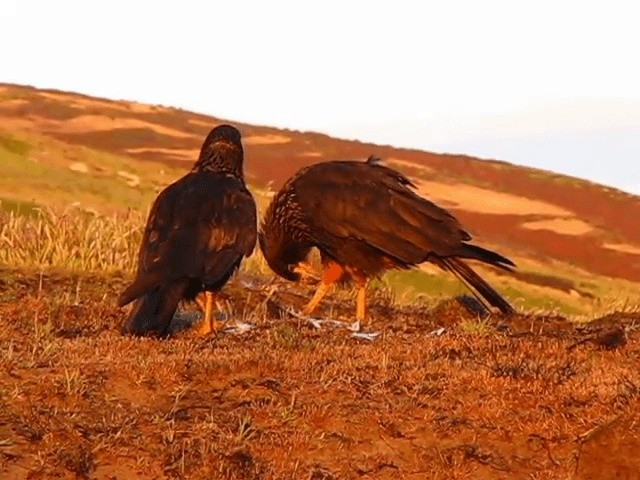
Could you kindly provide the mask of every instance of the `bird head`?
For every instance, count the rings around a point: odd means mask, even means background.
[[[267,230],[267,231],[262,230],[258,232],[258,242],[263,255],[269,266],[273,272],[285,279],[296,282],[300,280],[301,275],[294,270],[300,260],[296,259],[299,255],[295,248],[287,245],[281,241],[280,237]]]
[[[243,150],[240,132],[233,126],[226,124],[222,124],[217,126],[210,131],[203,143],[198,160],[193,167],[193,171],[209,170],[232,174],[242,179],[243,177]]]

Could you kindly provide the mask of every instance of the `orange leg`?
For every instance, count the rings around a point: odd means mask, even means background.
[[[204,311],[204,317],[203,321],[197,331],[199,335],[203,335],[202,336],[210,334],[212,331],[215,332],[221,328],[214,321],[213,315],[213,311],[215,306],[215,293],[206,290],[205,295],[205,299],[203,311]],[[198,298],[198,305],[202,306],[202,301]]]
[[[356,319],[359,321],[364,321],[366,314],[366,306],[365,308],[366,300],[366,287],[359,287],[357,292],[356,315]]]
[[[357,291],[356,310],[356,321],[364,321],[366,316],[366,293],[367,281],[366,277],[352,275],[355,279],[356,284],[358,289]]]
[[[311,315],[325,295],[333,289],[335,283],[342,279],[345,273],[343,267],[335,262],[329,261],[326,265],[322,275],[321,281],[316,291],[311,299],[303,309],[303,313],[306,315]]]

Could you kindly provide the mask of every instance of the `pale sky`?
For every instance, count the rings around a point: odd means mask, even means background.
[[[633,1],[423,1],[366,2],[362,1],[193,1],[167,2],[143,0],[2,0],[0,7],[0,81],[75,91],[104,97],[175,106],[236,121],[327,133],[335,136],[420,149],[470,154],[572,174],[640,193],[640,129],[640,7]]]

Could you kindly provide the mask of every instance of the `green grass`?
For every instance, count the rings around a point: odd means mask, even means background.
[[[12,213],[17,215],[22,216],[32,217],[37,215],[37,210],[43,207],[35,202],[27,201],[21,201],[3,198],[0,198],[0,209],[7,213]]]
[[[23,208],[33,205],[48,205],[58,209],[73,206],[107,215],[130,210],[144,211],[148,209],[160,190],[186,173],[191,165],[186,162],[183,169],[152,162],[142,162],[123,156],[115,155],[79,146],[60,144],[50,139],[43,139],[26,135],[19,137],[9,137],[0,130],[0,139],[4,139],[4,143],[0,142],[0,195],[6,210],[21,213]],[[253,189],[258,205],[265,207],[268,200],[268,190]],[[138,176],[140,181],[139,185],[130,186],[120,172]],[[87,173],[70,170],[70,166],[77,162],[84,163]],[[17,205],[24,205],[18,209]]]
[[[2,173],[3,181],[16,180],[28,180],[34,177],[42,177],[53,170],[46,165],[29,158],[25,155],[8,149],[0,145],[0,173]]]
[[[396,300],[402,303],[411,303],[424,297],[438,299],[469,293],[467,288],[453,276],[444,272],[440,275],[431,274],[417,269],[402,271],[390,271],[385,274],[381,283],[391,289]],[[555,311],[559,313],[570,315],[585,313],[583,310],[569,303],[546,297],[540,294],[535,294],[527,290],[525,285],[511,285],[507,280],[507,285],[498,284],[494,286],[497,290],[511,301],[516,307],[526,310],[547,311]]]
[[[32,147],[29,143],[16,138],[11,135],[4,133],[0,133],[0,149],[21,157],[25,156],[31,151]]]
[[[417,269],[410,270],[396,270],[387,272],[382,278],[382,282],[391,288],[397,298],[411,301],[418,297],[425,296],[455,295],[464,292],[464,287],[454,277],[442,275],[433,275]]]
[[[150,162],[141,163],[127,158],[96,151],[82,147],[61,146],[50,141],[42,145],[35,138],[7,139],[6,134],[0,134],[0,197],[7,203],[30,202],[34,204],[45,204],[60,207],[78,204],[83,208],[105,213],[110,213],[130,209],[143,210],[149,206],[157,194],[158,190],[183,175],[187,169],[173,168]],[[140,176],[140,184],[136,186],[127,185],[127,180],[117,173],[121,171]],[[70,165],[75,162],[83,162],[89,171],[85,173],[71,170]]]
[[[508,285],[500,289],[500,293],[511,299],[517,308],[521,308],[525,311],[533,311],[554,312],[567,315],[576,315],[584,313],[581,309],[573,305],[554,298],[549,298],[539,294],[534,294],[522,288],[518,288],[514,286]]]

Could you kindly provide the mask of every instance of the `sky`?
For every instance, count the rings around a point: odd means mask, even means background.
[[[308,2],[277,0],[193,1],[167,2],[143,0],[2,0],[0,7],[0,81],[79,92],[97,96],[173,106],[240,122],[327,133],[339,137],[439,152],[462,153],[528,165],[578,176],[640,194],[640,33],[634,1],[451,1],[338,1]]]

